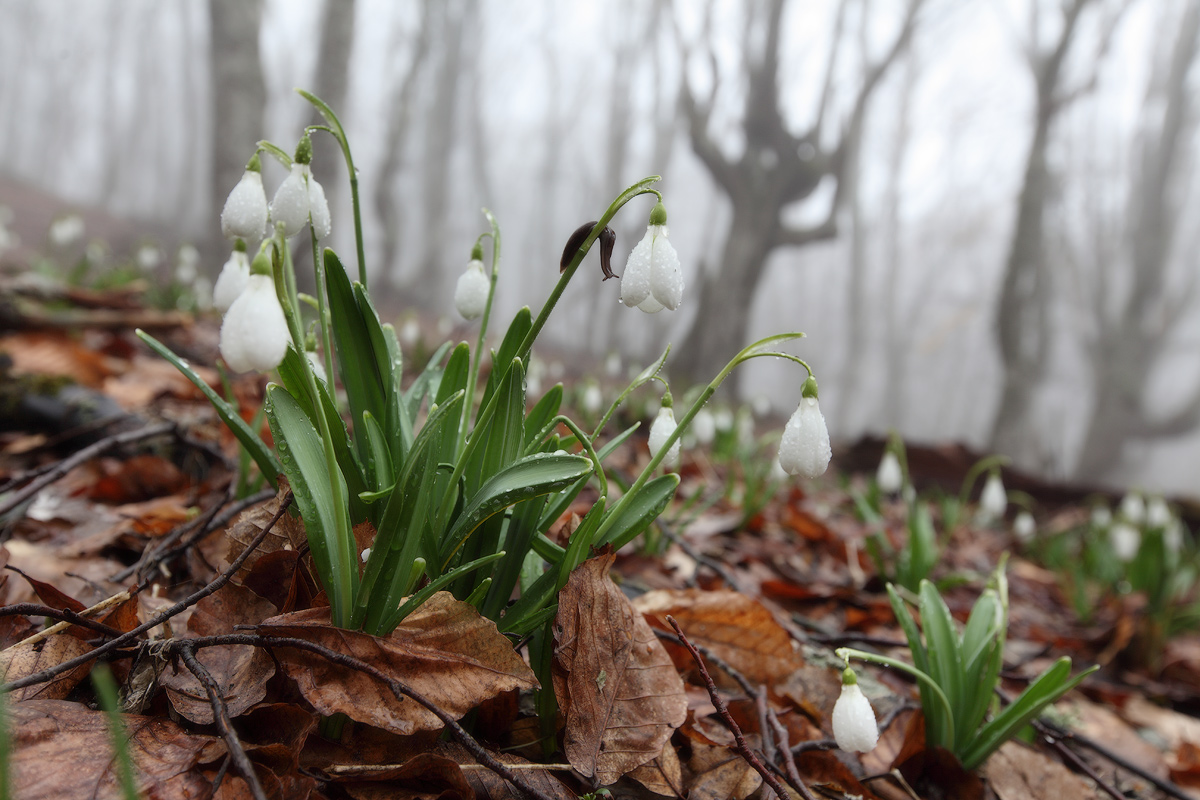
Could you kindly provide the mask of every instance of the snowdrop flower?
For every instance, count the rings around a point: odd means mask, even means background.
[[[233,303],[226,314],[220,331],[220,352],[227,365],[235,372],[266,371],[276,368],[283,359],[290,341],[288,327],[270,274],[251,274],[246,287]]]
[[[830,438],[824,417],[820,410],[815,379],[810,375],[802,388],[802,398],[798,407],[786,424],[779,448],[779,462],[783,469],[791,475],[799,474],[809,478],[815,478],[826,472],[831,456]]]
[[[226,199],[221,216],[222,234],[228,238],[240,238],[252,241],[256,241],[263,238],[267,225],[269,213],[261,172],[261,163],[257,152],[250,160],[242,177]]]
[[[1094,527],[1102,529],[1108,527],[1112,521],[1112,512],[1107,506],[1098,505],[1092,509],[1091,516],[1091,523]]]
[[[331,218],[324,190],[313,176],[309,162],[311,158],[311,141],[306,134],[298,145],[290,173],[277,190],[270,207],[271,220],[283,226],[285,236],[289,237],[299,232],[306,224],[311,223],[313,233],[318,238],[327,238],[331,231]]]
[[[1169,508],[1165,501],[1162,497],[1153,497],[1146,506],[1146,515],[1145,519],[1146,523],[1149,528],[1165,528],[1171,520],[1172,516]]]
[[[457,282],[454,297],[454,302],[459,314],[467,320],[473,320],[482,316],[485,310],[491,286],[491,282],[485,272],[482,261],[478,259],[472,259],[469,263],[466,270],[459,278]]]
[[[849,752],[867,752],[874,749],[878,742],[879,734],[877,722],[873,709],[857,683],[857,678],[853,670],[847,667],[843,673],[842,691],[834,707],[832,715],[832,726],[835,739],[839,748]]]
[[[877,469],[876,482],[879,490],[887,494],[895,494],[901,490],[903,483],[903,477],[901,465],[895,453],[890,449],[885,451]]]
[[[583,411],[592,416],[598,415],[602,410],[604,401],[602,392],[599,386],[595,383],[588,383],[583,393],[581,400],[581,406]]]
[[[683,281],[677,253],[668,240],[665,208],[660,201],[652,210],[647,232],[631,253],[625,272],[621,279],[621,292],[620,301],[626,306],[638,308],[648,313],[656,313],[664,308],[675,310],[682,303]]]
[[[52,245],[58,248],[66,248],[78,241],[85,233],[85,224],[83,218],[77,214],[69,214],[54,221],[49,228],[49,237]]]
[[[612,378],[616,378],[621,375],[622,367],[622,359],[618,352],[613,351],[609,353],[605,360],[604,367],[606,374]]]
[[[1031,513],[1027,511],[1023,510],[1017,514],[1013,524],[1013,532],[1019,542],[1026,543],[1031,541],[1036,533],[1036,523]]]
[[[664,402],[651,426],[649,437],[649,447],[652,458],[657,456],[669,437],[675,432],[677,425],[673,412],[669,395],[664,398]],[[677,440],[672,446],[663,460],[664,465],[676,466],[680,460],[681,442]]]
[[[143,271],[148,271],[153,269],[161,262],[161,254],[155,245],[144,245],[137,250],[136,259],[139,266]]]
[[[1131,562],[1136,556],[1141,544],[1141,534],[1138,529],[1124,520],[1119,520],[1109,530],[1109,542],[1116,558],[1123,562]]]
[[[1134,525],[1139,525],[1146,520],[1146,508],[1145,503],[1141,495],[1136,492],[1130,492],[1123,497],[1120,506],[1120,514],[1130,523]]]
[[[245,288],[249,281],[250,275],[250,263],[245,248],[245,242],[239,239],[230,257],[225,263],[215,285],[213,293],[213,304],[220,312],[225,313]]]
[[[734,421],[734,416],[731,410],[727,408],[720,408],[714,415],[714,424],[718,432],[728,432],[733,429]]]
[[[998,472],[992,472],[988,478],[981,493],[979,504],[980,516],[986,520],[1000,519],[1004,515],[1007,505],[1007,495],[1000,476]]]
[[[411,317],[402,324],[399,334],[400,341],[406,347],[412,347],[416,345],[421,336],[420,326],[417,320]]]
[[[716,434],[716,421],[714,415],[705,408],[701,408],[693,418],[691,426],[692,431],[698,443],[702,445],[709,445],[714,441]]]

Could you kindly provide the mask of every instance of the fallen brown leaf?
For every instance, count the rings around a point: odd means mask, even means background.
[[[93,649],[91,645],[73,636],[58,634],[33,644],[18,644],[0,652],[0,683],[12,682],[57,665]],[[66,697],[89,672],[90,665],[82,664],[74,669],[47,682],[18,689],[6,698],[16,702],[37,698],[58,700]]]
[[[1063,798],[1090,800],[1097,797],[1096,791],[1091,783],[1074,774],[1061,763],[1023,745],[1010,741],[1001,746],[985,763],[981,773],[999,800],[1059,800]]]
[[[661,754],[653,760],[636,768],[628,773],[628,777],[636,781],[652,793],[664,796],[684,797],[684,788],[681,765],[677,752],[670,745],[664,747]]]
[[[438,592],[385,638],[331,626],[328,608],[316,608],[270,618],[257,628],[264,635],[301,638],[364,661],[411,688],[457,719],[488,698],[513,689],[537,687],[536,677],[492,622],[480,616],[473,606],[455,599],[447,592]],[[352,719],[402,734],[442,728],[442,721],[412,700],[399,701],[384,684],[367,675],[332,663],[317,655],[292,648],[278,648],[275,655],[306,698],[322,714],[344,713]]]
[[[762,777],[736,752],[728,747],[694,744],[692,757],[687,765],[693,776],[687,788],[687,797],[692,800],[743,800],[762,785]]]
[[[670,658],[643,617],[608,576],[615,557],[610,553],[585,561],[571,575],[559,598],[559,607],[555,623],[554,689],[565,717],[564,750],[573,768],[604,786],[659,755],[674,729],[686,719],[687,703],[683,682]]]
[[[443,743],[438,746],[437,752],[451,758],[464,768],[463,773],[479,800],[526,800],[526,795],[516,790],[514,786],[490,770],[479,766],[471,755],[458,743]],[[523,779],[546,796],[555,800],[578,800],[576,794],[569,789],[549,770],[540,768],[531,762],[513,754],[491,752],[492,757],[509,767],[520,772]]]

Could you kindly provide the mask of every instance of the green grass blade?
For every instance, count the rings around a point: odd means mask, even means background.
[[[611,513],[619,513],[618,517],[610,523],[604,541],[596,542],[597,547],[610,543],[616,549],[620,549],[648,527],[662,512],[670,502],[681,479],[676,473],[669,473],[649,481],[642,486],[635,497],[629,498],[617,512],[617,505]]]

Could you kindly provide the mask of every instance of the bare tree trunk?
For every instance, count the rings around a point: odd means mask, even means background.
[[[322,16],[314,93],[329,105],[344,123],[347,104],[350,61],[353,49],[356,0],[326,0]],[[345,175],[344,159],[336,140],[330,135],[319,132],[313,136],[314,155],[312,168],[314,175],[326,189],[331,205],[335,202],[334,196],[345,184],[341,178]],[[324,124],[324,120],[314,108],[309,124]]]
[[[258,41],[261,22],[261,0],[210,0],[212,92],[212,179],[211,248],[224,250],[219,231],[219,217],[225,198],[238,181],[263,132],[263,114],[266,104],[266,91],[261,66]]]

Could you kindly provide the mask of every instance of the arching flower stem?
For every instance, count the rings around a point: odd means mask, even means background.
[[[872,662],[897,669],[910,675],[925,687],[930,689],[932,694],[936,697],[945,714],[945,720],[947,735],[947,741],[953,742],[955,738],[954,723],[954,715],[947,697],[941,688],[929,675],[913,666],[902,661],[885,656],[851,648],[841,648],[835,651],[836,655],[844,660],[848,665],[851,658]]]
[[[489,209],[482,209],[491,227],[491,232],[482,234],[476,241],[476,247],[480,246],[482,239],[489,236],[492,240],[492,257],[489,277],[490,283],[488,296],[483,313],[475,347],[471,354],[471,364],[466,395],[464,399],[455,454],[463,452],[466,441],[470,416],[472,409],[480,371],[482,357],[485,351],[485,339],[489,324],[501,256],[501,232],[497,221]]]

